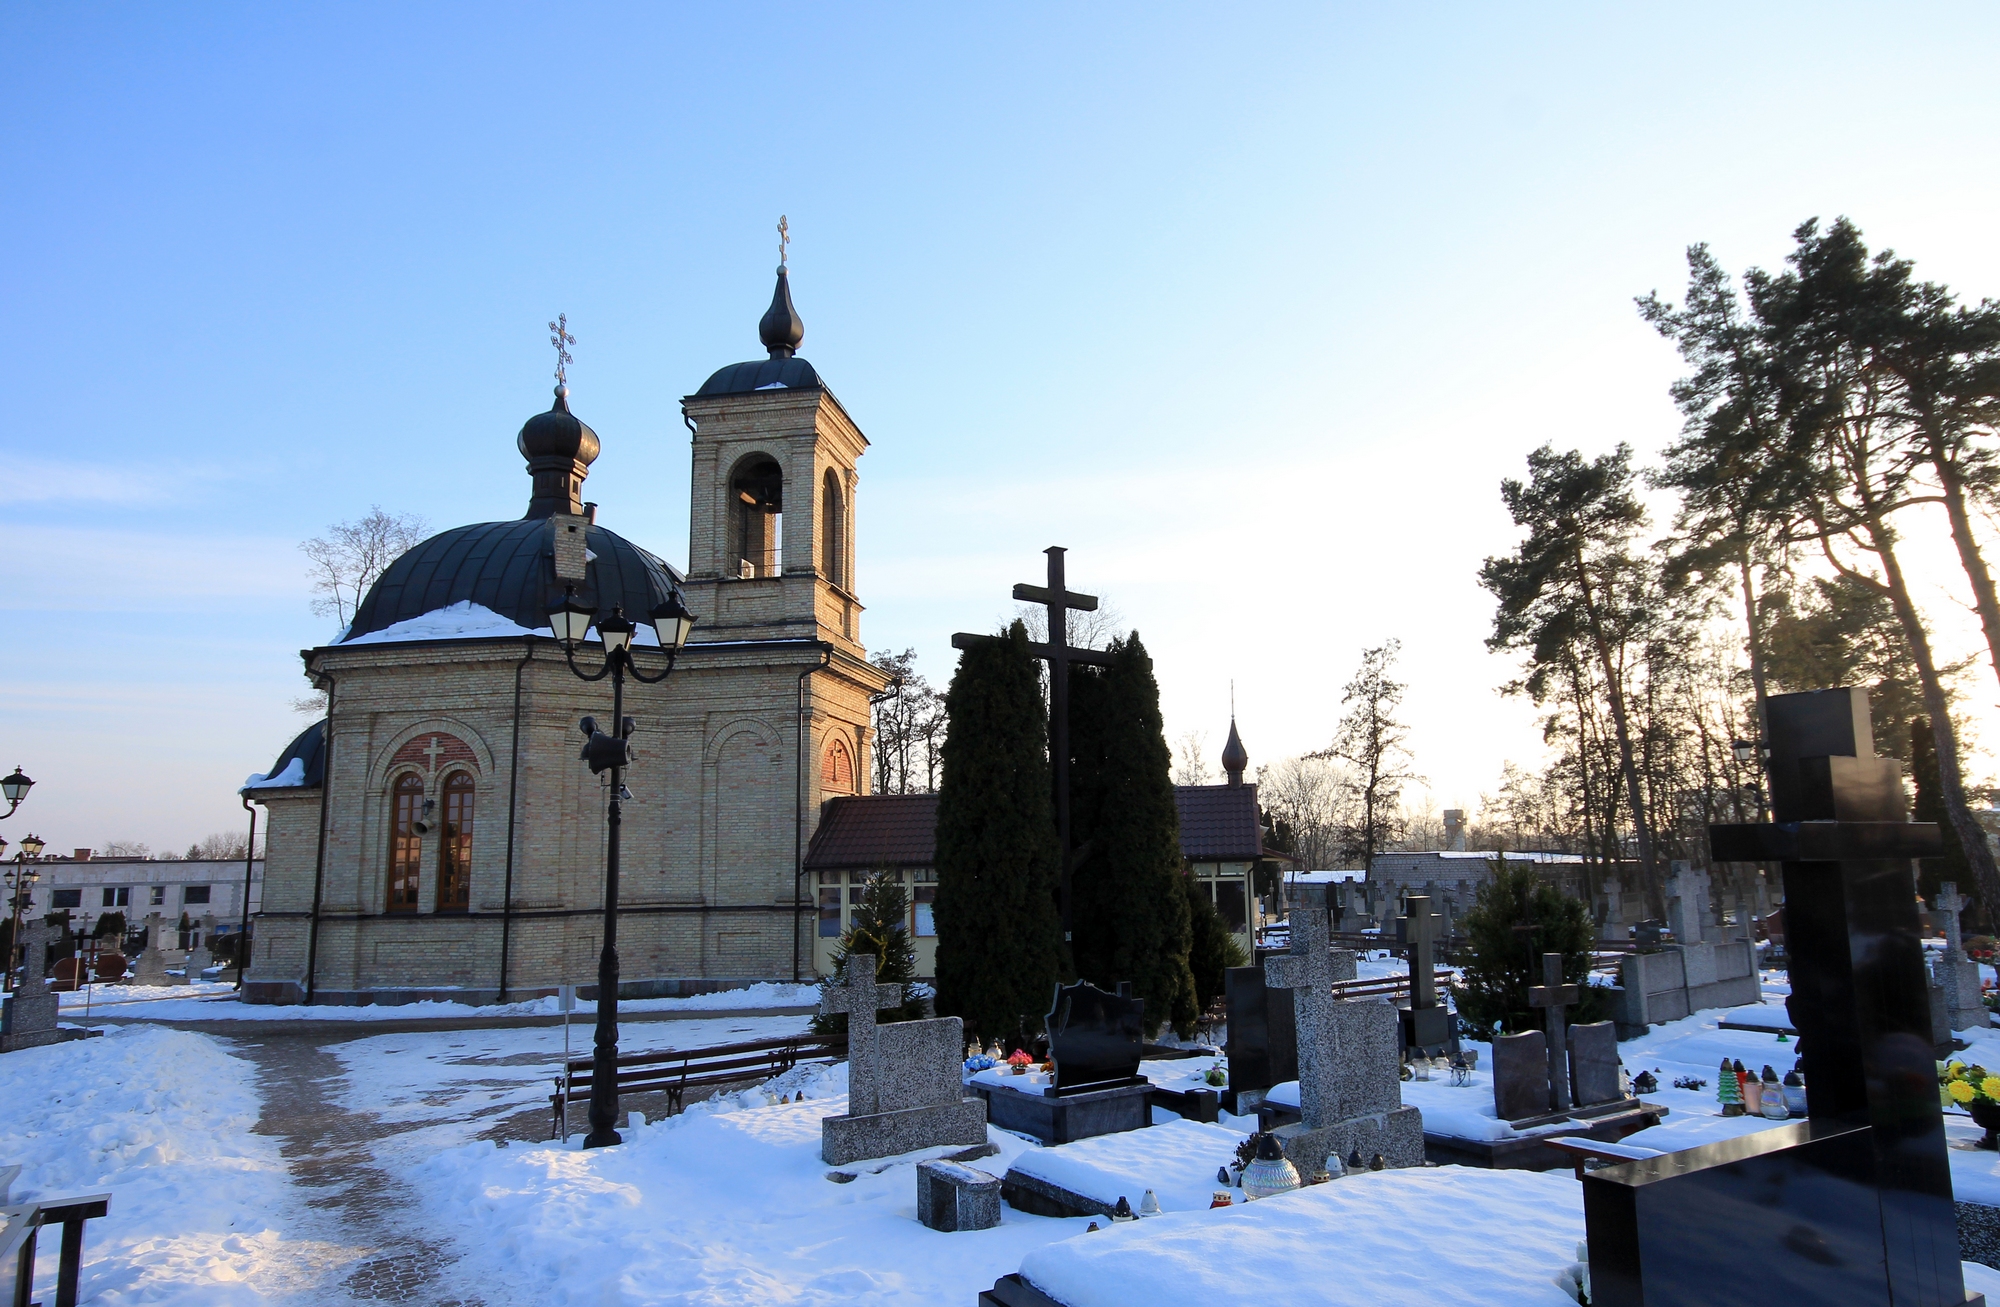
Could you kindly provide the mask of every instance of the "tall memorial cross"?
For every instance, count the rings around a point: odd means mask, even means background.
[[[1335,969],[1324,910],[1309,900],[1293,906],[1290,949],[1288,954],[1265,959],[1265,984],[1270,988],[1291,990],[1297,1031],[1297,1058],[1301,1121],[1309,1128],[1316,1128],[1340,1118],[1338,1069],[1328,1054],[1333,1021]]]
[[[1567,1111],[1571,1107],[1566,1059],[1567,1046],[1564,1009],[1577,1002],[1580,986],[1562,983],[1563,954],[1546,951],[1542,956],[1544,984],[1529,988],[1529,1005],[1544,1010],[1548,1071],[1552,1111]]]
[[[1029,644],[1030,655],[1049,664],[1049,740],[1058,841],[1061,854],[1059,903],[1064,942],[1070,942],[1072,923],[1072,869],[1077,860],[1071,848],[1070,829],[1069,668],[1072,663],[1106,667],[1112,662],[1108,653],[1070,646],[1067,636],[1067,613],[1096,611],[1098,597],[1066,590],[1064,547],[1051,546],[1044,551],[1048,558],[1046,586],[1015,584],[1011,594],[1015,600],[1046,605],[1048,642]],[[951,646],[963,650],[1004,637],[955,632]]]
[[[844,1013],[848,1015],[849,1116],[871,1115],[879,1110],[882,1068],[878,1054],[876,1016],[877,1010],[900,1007],[903,1001],[901,985],[875,983],[877,960],[873,954],[850,953],[845,962],[846,975],[842,983],[825,987],[820,1005],[822,1014]]]
[[[1958,914],[1970,905],[1970,901],[1958,894],[1956,882],[1944,882],[1934,900],[1934,909],[1943,915],[1946,944],[1945,956],[1947,960],[1956,961],[1963,957],[1962,932]]]
[[[1427,895],[1413,895],[1406,901],[1405,915],[1399,922],[1404,941],[1407,945],[1412,1009],[1424,1009],[1438,1006],[1435,978],[1435,948],[1442,937],[1443,917],[1430,911],[1432,899]]]
[[[1688,862],[1677,861],[1671,864],[1673,872],[1663,886],[1668,900],[1669,923],[1677,944],[1688,945],[1701,944],[1706,938],[1708,899],[1708,877],[1706,873],[1693,870]]]

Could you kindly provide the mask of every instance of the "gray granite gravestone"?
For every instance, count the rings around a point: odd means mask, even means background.
[[[1544,984],[1530,988],[1529,1005],[1543,1010],[1545,1021],[1546,1082],[1549,1088],[1549,1106],[1557,1112],[1566,1111],[1571,1107],[1568,1076],[1563,1065],[1567,1042],[1565,1034],[1565,1009],[1579,998],[1579,985],[1562,983],[1563,958],[1561,954],[1551,952],[1542,954]]]
[[[1570,1072],[1573,1101],[1578,1108],[1620,1100],[1627,1097],[1620,1083],[1621,1062],[1617,1047],[1615,1024],[1609,1020],[1571,1026],[1568,1031]]]
[[[197,984],[202,978],[202,972],[213,964],[212,943],[216,921],[212,915],[204,915],[198,924],[199,934],[198,942],[188,951],[185,973],[186,983]]]
[[[1603,895],[1605,906],[1603,921],[1599,934],[1602,940],[1615,941],[1627,938],[1623,917],[1622,886],[1615,877],[1610,877],[1603,882]]]
[[[946,1144],[970,1145],[986,1143],[985,1103],[962,1096],[961,1065],[965,1036],[960,1018],[950,1017],[876,1025],[876,1011],[902,1004],[901,987],[875,983],[876,958],[868,954],[849,954],[843,984],[826,986],[821,1010],[848,1014],[849,1113],[822,1119],[822,1160],[836,1166],[864,1158],[883,1157]]]
[[[1543,1115],[1548,1111],[1549,1092],[1546,1036],[1542,1031],[1532,1030],[1509,1035],[1496,1035],[1491,1043],[1496,1113],[1500,1119],[1512,1121]]]
[[[917,1210],[919,1222],[931,1229],[943,1232],[977,1231],[995,1227],[1001,1223],[1001,1180],[987,1172],[941,1159],[921,1161],[917,1166]]]
[[[163,948],[166,938],[167,928],[160,914],[152,913],[146,919],[147,938],[145,947],[134,963],[131,984],[145,986],[165,986],[174,983],[167,974]]]
[[[45,955],[47,946],[48,926],[43,920],[24,923],[21,934],[24,956],[22,977],[16,990],[7,995],[0,1011],[0,1051],[10,1051],[56,1043],[61,1039],[58,1024],[60,996],[45,987]]]
[[[1329,1153],[1346,1155],[1366,1142],[1365,1157],[1379,1152],[1391,1168],[1423,1164],[1423,1126],[1419,1110],[1401,1103],[1400,1088],[1399,1016],[1385,1000],[1343,1001],[1332,996],[1337,953],[1344,955],[1346,970],[1352,975],[1353,954],[1330,947],[1320,902],[1313,897],[1293,912],[1293,933],[1288,956],[1266,959],[1267,985],[1292,989],[1296,1025],[1301,1120],[1273,1131],[1288,1160],[1305,1175],[1321,1169]]]
[[[1934,910],[1942,919],[1947,947],[1933,967],[1938,982],[1943,988],[1944,1005],[1951,1030],[1983,1028],[1992,1024],[1982,999],[1978,964],[1964,954],[1959,914],[1970,902],[1959,894],[1955,882],[1945,882],[1935,899]]]
[[[1705,925],[1708,911],[1708,877],[1706,872],[1694,870],[1687,861],[1675,861],[1671,863],[1672,872],[1665,882],[1669,926],[1678,945],[1697,945],[1703,943],[1706,937]]]

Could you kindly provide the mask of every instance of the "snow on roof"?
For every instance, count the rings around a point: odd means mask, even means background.
[[[541,632],[523,627],[490,609],[467,600],[459,602],[345,641],[346,645],[442,639],[497,638],[537,635]]]
[[[271,776],[261,773],[252,773],[241,788],[247,790],[269,788],[289,788],[300,787],[305,784],[305,763],[301,757],[293,756],[281,772]]]
[[[1287,873],[1286,882],[1292,884],[1323,884],[1347,881],[1366,881],[1366,871],[1361,869],[1349,869],[1345,870],[1316,870]]]

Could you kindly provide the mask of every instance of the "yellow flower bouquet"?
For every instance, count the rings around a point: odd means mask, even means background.
[[[1988,1149],[2000,1148],[2000,1141],[1996,1141],[1996,1130],[2000,1130],[2000,1077],[1989,1073],[1985,1067],[1954,1061],[1939,1064],[1940,1097],[1942,1105],[1961,1109],[1986,1131],[1978,1146]]]

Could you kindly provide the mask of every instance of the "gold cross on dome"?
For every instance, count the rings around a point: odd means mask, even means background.
[[[788,222],[786,216],[782,215],[776,227],[780,236],[780,262],[781,270],[785,267],[788,261],[787,247],[789,243]]]
[[[566,384],[566,367],[568,363],[574,361],[566,346],[576,344],[575,337],[567,331],[566,314],[559,314],[558,319],[548,324],[551,335],[551,344],[555,347],[558,357],[558,364],[554,375],[559,384]]]

